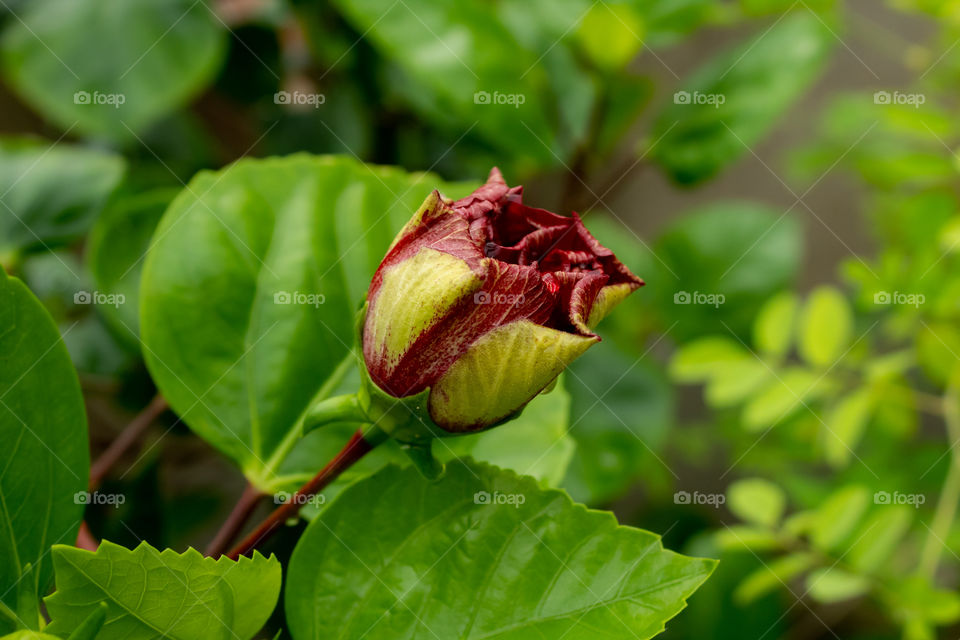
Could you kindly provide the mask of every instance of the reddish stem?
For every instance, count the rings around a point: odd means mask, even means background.
[[[322,490],[365,455],[374,449],[377,443],[372,443],[365,438],[362,429],[358,429],[344,447],[320,472],[304,485],[286,502],[276,509],[253,531],[231,550],[226,555],[235,560],[242,555],[249,553],[273,534],[279,526],[289,520],[297,517],[302,506],[307,503],[309,498]]]
[[[264,494],[248,483],[237,503],[220,529],[205,550],[205,555],[215,557],[220,556],[241,530],[260,501]]]
[[[130,448],[139,441],[142,436],[151,425],[168,407],[166,400],[158,393],[145,408],[138,414],[132,420],[119,435],[91,466],[88,487],[88,491],[93,492],[98,488],[109,471]]]
[[[80,526],[76,543],[76,547],[86,550],[95,552],[99,548],[99,543],[93,535],[85,521],[80,524]]]

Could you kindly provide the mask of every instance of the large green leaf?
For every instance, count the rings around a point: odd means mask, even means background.
[[[533,480],[487,466],[458,462],[450,464],[446,478],[432,485],[412,469],[388,468],[350,487],[308,527],[290,559],[284,602],[290,631],[296,640],[337,637],[399,640],[419,638],[505,639],[626,637],[644,639],[656,635],[711,572],[715,561],[684,557],[662,549],[658,535],[618,525],[610,514],[586,510],[560,491],[540,489]]]
[[[731,51],[716,57],[691,75],[657,119],[651,138],[657,141],[651,152],[656,161],[676,180],[682,183],[693,183],[709,178],[751,149],[795,100],[801,96],[820,72],[835,37],[821,19],[807,11],[799,11],[780,19],[769,28],[762,28],[759,35]]]
[[[49,629],[53,633],[66,634],[77,626],[104,600],[108,606],[107,622],[97,636],[98,640],[148,640],[152,639],[191,640],[206,638],[213,640],[248,640],[259,631],[274,609],[281,587],[281,566],[274,556],[267,558],[255,552],[252,558],[242,557],[237,561],[223,557],[216,559],[205,557],[192,548],[180,555],[169,549],[158,551],[144,542],[132,550],[103,540],[96,553],[58,544],[53,550],[57,591],[45,600],[52,619]]]
[[[19,280],[9,277],[0,268],[0,443],[0,541],[0,603],[16,611],[18,591],[34,595],[45,592],[52,574],[48,550],[53,543],[74,541],[82,517],[83,505],[74,496],[86,488],[89,464],[86,418],[78,381],[69,356],[54,323],[40,303]],[[31,585],[19,584],[28,564],[32,566]],[[23,621],[31,627],[37,625],[35,619]],[[6,621],[0,616],[0,633]]]
[[[119,157],[100,151],[62,144],[51,146],[27,139],[12,139],[0,141],[0,254],[53,246],[74,239],[86,231],[123,175],[124,163]]]
[[[444,184],[430,174],[409,174],[393,169],[367,166],[349,158],[297,156],[275,159],[242,161],[218,173],[201,172],[171,205],[158,227],[144,269],[141,293],[141,331],[147,365],[164,396],[195,432],[236,461],[254,484],[270,492],[283,482],[276,472],[297,442],[300,416],[315,397],[331,394],[350,367],[349,351],[354,341],[354,317],[374,270],[397,232],[432,189],[439,188],[451,196],[462,196],[470,187]],[[301,456],[310,466],[301,471],[315,472],[324,459]]]
[[[189,0],[33,0],[17,20],[10,20],[2,41],[2,63],[5,76],[15,90],[53,122],[66,129],[76,128],[84,133],[114,139],[125,139],[184,103],[210,80],[220,64],[226,43],[226,31],[206,3]]]

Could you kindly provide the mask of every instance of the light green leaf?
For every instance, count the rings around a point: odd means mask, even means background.
[[[63,640],[56,636],[34,631],[19,631],[0,637],[0,640]]]
[[[817,549],[826,552],[837,551],[851,536],[867,510],[871,497],[869,491],[863,486],[849,486],[833,494],[818,508],[815,523],[811,532],[811,541]]]
[[[737,525],[733,526],[726,526],[714,534],[714,538],[720,550],[739,550],[766,551],[780,548],[782,543],[777,534],[768,529],[749,526]]]
[[[960,352],[960,331],[952,322],[940,321],[933,321],[917,329],[916,337],[916,353],[918,362],[924,374],[932,381],[941,386],[945,386],[956,368],[957,356]]]
[[[98,640],[145,640],[149,639],[194,640],[201,637],[216,640],[246,640],[253,637],[265,623],[275,607],[281,584],[281,566],[275,557],[266,558],[255,551],[253,558],[241,557],[237,562],[224,557],[217,559],[204,557],[193,548],[180,555],[169,549],[159,551],[144,542],[132,551],[104,540],[95,553],[58,544],[53,549],[57,591],[45,600],[52,619],[49,631],[62,634],[75,628],[104,600],[109,607],[107,622],[97,636]]]
[[[0,538],[0,603],[17,612],[17,591],[31,595],[33,601],[48,588],[53,573],[48,551],[51,544],[74,541],[83,515],[83,507],[76,494],[86,489],[89,464],[86,416],[77,376],[56,326],[41,304],[23,284],[0,269],[0,441]],[[33,565],[30,574],[21,584],[27,565]],[[0,617],[0,632],[13,630],[3,628],[4,620]],[[22,621],[33,627],[37,619]]]
[[[714,57],[685,81],[681,90],[659,116],[650,137],[657,142],[650,153],[672,178],[681,183],[693,183],[709,178],[743,155],[763,137],[776,121],[819,75],[835,37],[819,18],[806,11],[799,11],[779,20],[770,27],[760,27],[759,35],[735,49]]]
[[[469,186],[445,184],[430,174],[408,174],[395,169],[369,166],[349,158],[298,156],[260,160],[243,160],[218,173],[199,173],[168,209],[157,229],[143,272],[140,317],[145,360],[156,383],[173,408],[195,432],[234,460],[254,484],[270,493],[284,484],[277,471],[284,465],[284,474],[314,474],[325,458],[312,454],[311,442],[299,442],[298,420],[314,398],[329,396],[353,365],[348,355],[355,338],[354,318],[374,271],[394,237],[434,187],[455,198],[469,191]],[[296,443],[302,467],[291,468],[283,462]]]
[[[850,565],[860,572],[866,573],[873,572],[889,564],[900,542],[909,529],[914,516],[912,508],[904,505],[885,505],[870,516],[861,527],[847,556]]]
[[[307,529],[291,556],[285,592],[285,608],[291,633],[296,640],[320,639],[335,636],[398,640],[435,638],[487,639],[620,637],[624,634],[643,640],[659,633],[713,569],[713,560],[687,558],[662,549],[658,535],[618,525],[612,516],[573,504],[564,492],[540,489],[533,480],[487,466],[454,462],[441,482],[432,485],[411,469],[388,468],[346,489]]]
[[[738,480],[727,489],[728,508],[741,519],[749,523],[771,528],[775,527],[780,521],[786,506],[786,498],[783,492],[777,485],[760,478]]]
[[[819,569],[810,573],[807,577],[807,590],[813,598],[823,603],[832,603],[850,599],[862,595],[870,589],[870,582],[864,577],[849,573],[834,567]]]
[[[830,286],[820,286],[809,295],[801,313],[799,324],[798,348],[801,355],[810,364],[823,367],[829,367],[846,352],[852,339],[853,319],[849,303],[840,291]]]
[[[756,431],[777,424],[820,395],[825,388],[825,381],[815,372],[799,368],[792,368],[783,372],[764,389],[757,394],[744,408],[742,419],[745,428],[751,431]]]
[[[679,382],[688,383],[706,381],[716,376],[722,376],[733,365],[752,358],[748,351],[733,339],[722,337],[705,337],[686,344],[678,349],[671,360],[670,367],[671,376]]]
[[[868,388],[862,388],[852,392],[840,399],[837,403],[825,416],[825,421],[827,428],[825,435],[825,457],[830,464],[836,467],[841,467],[848,463],[854,448],[858,445],[871,414],[874,404],[872,391]]]
[[[141,0],[137,2],[105,2],[101,0],[32,0],[27,9],[9,23],[2,40],[2,63],[6,79],[24,99],[64,129],[75,129],[90,135],[125,140],[184,103],[213,78],[225,51],[226,31],[207,5],[186,0]]]
[[[759,598],[773,590],[789,584],[790,580],[813,567],[816,562],[816,555],[809,553],[795,553],[778,558],[767,563],[746,577],[737,587],[734,593],[734,598],[737,603],[743,605],[749,604]]]
[[[119,338],[139,350],[139,288],[144,259],[154,231],[165,210],[177,192],[172,190],[158,190],[119,200],[108,207],[98,219],[91,232],[88,243],[86,261],[95,280],[99,292],[112,296],[118,303],[99,305],[98,309],[112,326]]]
[[[708,382],[705,392],[706,402],[712,407],[722,408],[736,405],[752,395],[755,391],[774,377],[774,373],[768,364],[754,356],[750,356],[745,359],[730,363],[722,372],[718,371],[714,377]]]
[[[603,3],[592,4],[582,19],[576,34],[577,40],[590,59],[599,67],[605,69],[616,70],[626,65],[638,54],[643,45],[644,25],[641,17],[631,4],[622,2]]]
[[[794,328],[799,301],[796,295],[791,292],[783,292],[767,301],[761,309],[754,324],[754,343],[760,352],[781,358],[786,355],[790,348],[794,332]]]
[[[0,142],[0,193],[4,194],[0,206],[0,253],[22,251],[52,247],[71,241],[85,233],[124,174],[124,163],[119,157],[102,151],[64,144],[50,146],[26,139],[7,139]]]

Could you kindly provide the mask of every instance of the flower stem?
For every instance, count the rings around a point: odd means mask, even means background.
[[[310,497],[321,491],[348,469],[387,438],[386,434],[375,427],[371,427],[366,430],[358,429],[344,447],[320,472],[304,485],[287,501],[275,510],[238,544],[226,554],[229,558],[235,559],[254,550],[257,546],[265,541],[286,521],[297,517],[300,510]]]
[[[920,571],[932,579],[935,574],[955,517],[960,496],[960,442],[960,403],[958,403],[958,388],[950,387],[943,398],[943,413],[947,429],[950,460],[948,471],[937,504],[932,525],[929,530],[921,556]]]
[[[227,546],[232,542],[252,514],[264,494],[252,485],[248,483],[233,509],[205,551],[205,555],[216,557],[222,555]]]
[[[167,401],[158,393],[143,410],[135,416],[119,435],[91,466],[88,487],[88,491],[95,491],[112,468],[119,460],[143,435],[150,426],[168,407]]]
[[[325,399],[312,406],[304,416],[301,433],[305,434],[315,429],[332,423],[353,422],[368,422],[367,414],[361,409],[357,394],[348,394]]]

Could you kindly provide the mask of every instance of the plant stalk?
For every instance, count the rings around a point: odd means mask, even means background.
[[[138,442],[146,431],[152,424],[169,406],[161,394],[157,394],[143,410],[135,416],[119,435],[91,466],[88,487],[88,491],[93,492],[98,488],[108,473],[119,460],[132,446]]]
[[[950,465],[937,504],[933,521],[923,548],[919,567],[920,571],[932,579],[936,573],[945,544],[956,515],[957,507],[960,502],[960,404],[957,397],[958,389],[949,387],[943,399],[943,414],[946,425],[950,450]]]
[[[285,522],[298,516],[300,510],[310,497],[321,491],[379,444],[386,439],[386,434],[374,427],[365,432],[362,428],[356,431],[341,451],[314,477],[306,483],[286,502],[276,509],[249,534],[225,555],[235,560],[240,556],[251,552],[270,537]]]
[[[264,494],[252,485],[248,483],[231,512],[213,539],[206,548],[205,555],[216,557],[221,555],[238,534],[254,511]]]

